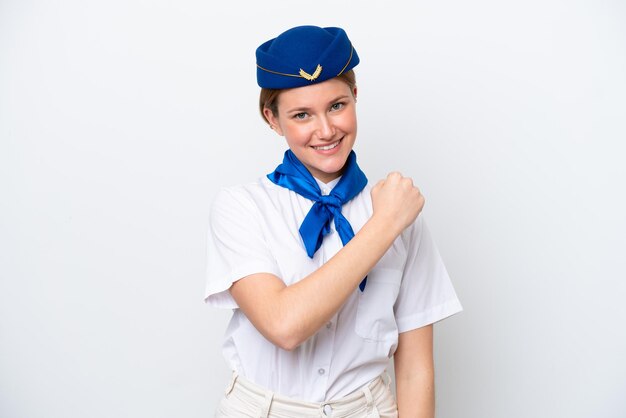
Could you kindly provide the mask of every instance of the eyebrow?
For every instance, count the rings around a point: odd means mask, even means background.
[[[289,114],[305,112],[309,111],[311,109],[308,107],[295,107],[297,108],[290,109],[285,112]],[[329,101],[329,104],[332,104],[349,97],[348,95],[341,95]]]

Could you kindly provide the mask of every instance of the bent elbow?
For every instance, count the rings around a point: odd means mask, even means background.
[[[289,327],[284,325],[278,326],[274,328],[274,332],[272,332],[269,339],[273,344],[282,349],[288,351],[292,351],[299,347],[304,341],[304,339],[300,338],[298,332],[293,327]]]
[[[295,341],[295,340],[286,339],[284,340],[279,341],[274,345],[276,345],[281,349],[287,351],[292,351],[296,349],[300,344],[300,343]]]

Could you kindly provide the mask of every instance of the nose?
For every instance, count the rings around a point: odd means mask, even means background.
[[[321,116],[318,121],[316,132],[318,139],[323,140],[331,140],[334,136],[335,132],[334,127],[331,120],[326,116]]]

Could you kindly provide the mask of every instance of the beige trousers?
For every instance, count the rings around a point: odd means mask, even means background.
[[[382,376],[375,379],[369,384],[345,397],[325,403],[315,403],[299,401],[276,394],[234,373],[216,412],[215,418],[324,418],[328,417],[339,418],[397,418],[397,405],[389,387],[389,383],[385,383]]]

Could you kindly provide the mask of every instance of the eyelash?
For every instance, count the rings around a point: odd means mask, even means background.
[[[340,110],[345,106],[345,102],[338,102],[331,105],[330,108],[331,111],[336,111]],[[300,113],[295,114],[294,113],[293,118],[297,120],[304,120],[307,115],[308,117],[308,113],[304,112],[300,112]]]

